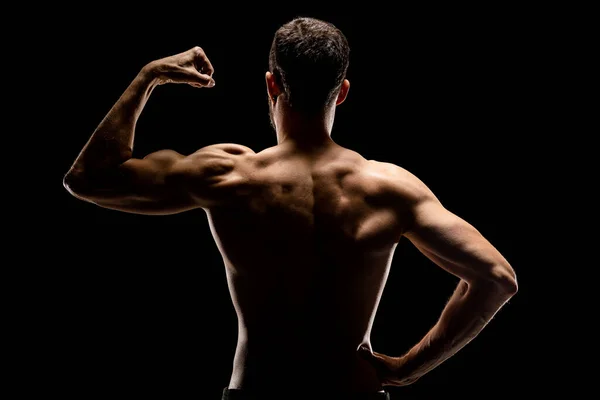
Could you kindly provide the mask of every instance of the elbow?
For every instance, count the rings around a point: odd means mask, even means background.
[[[77,185],[75,181],[74,175],[70,170],[68,173],[64,175],[63,180],[63,186],[70,194],[75,195],[76,193]]]
[[[63,186],[71,195],[80,200],[97,204],[115,198],[116,192],[113,175],[106,173],[99,174],[95,172],[91,174],[76,170],[71,169],[63,178]]]
[[[518,285],[516,275],[514,269],[507,263],[503,263],[498,265],[493,268],[492,279],[499,291],[509,298],[515,295],[518,291]]]
[[[66,190],[72,195],[77,198],[82,199],[86,198],[86,192],[89,192],[86,189],[87,186],[84,179],[78,174],[72,170],[63,177],[63,185]]]

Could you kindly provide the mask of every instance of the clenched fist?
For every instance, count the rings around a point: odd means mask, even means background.
[[[216,84],[212,77],[214,69],[205,53],[200,47],[197,46],[185,52],[150,62],[145,68],[154,76],[158,84],[173,83],[184,83],[198,88],[207,87],[212,87]]]

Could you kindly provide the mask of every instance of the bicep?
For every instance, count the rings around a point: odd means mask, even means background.
[[[172,150],[162,150],[151,154],[141,159],[131,158],[104,177],[105,181],[95,185],[96,189],[95,193],[89,197],[90,201],[102,207],[133,213],[150,214],[172,214],[195,208],[194,203],[185,186],[185,171],[181,170],[180,165],[185,162],[186,157]]]
[[[207,146],[188,156],[184,156],[172,150],[164,150],[150,154],[142,159],[130,159],[111,171],[104,171],[93,177],[86,173],[86,179],[80,179],[82,183],[78,192],[81,198],[103,207],[134,213],[151,214],[171,214],[201,207],[205,208],[222,203],[239,194],[240,189],[244,189],[246,179],[239,172],[238,167],[245,155],[254,153],[249,149],[239,145],[227,143]]]
[[[416,202],[412,210],[412,225],[405,235],[422,253],[439,266],[458,277],[470,283],[479,280],[495,280],[506,270],[507,262],[495,247],[472,225],[447,209],[436,198],[428,197],[426,199]]]

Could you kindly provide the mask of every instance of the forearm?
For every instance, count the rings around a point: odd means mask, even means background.
[[[115,167],[128,160],[132,156],[135,127],[138,119],[152,91],[157,84],[150,67],[146,66],[140,72],[121,96],[98,126],[81,152],[67,175],[73,175],[94,174]]]
[[[496,313],[508,300],[511,296],[510,292],[493,283],[483,284],[478,286],[468,285],[465,281],[461,281],[445,307],[437,323],[418,344],[413,347],[402,359],[402,376],[418,378],[436,367],[453,355],[478,335]]]

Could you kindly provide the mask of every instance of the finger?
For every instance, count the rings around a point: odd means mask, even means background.
[[[376,353],[365,347],[361,347],[358,351],[359,356],[364,359],[372,363],[377,363],[381,361],[382,361],[381,357],[377,355],[379,353]]]
[[[198,46],[193,48],[194,59],[194,63],[198,71],[202,73],[206,74],[210,76],[214,73],[214,68],[202,48]]]
[[[215,86],[215,81],[211,76],[204,74],[200,73],[196,72],[192,72],[192,84],[198,84],[202,86],[200,87],[210,87],[208,88]]]
[[[214,68],[210,62],[208,58],[205,58],[206,63],[202,66],[201,71],[201,72],[211,76],[214,74]]]
[[[363,349],[359,349],[359,356],[363,359],[367,361],[373,367],[377,370],[379,375],[387,375],[389,372],[391,364],[391,358],[383,354],[378,353],[365,348],[361,348]]]
[[[364,357],[371,358],[375,358],[380,360],[384,360],[384,358],[382,354],[375,352],[364,346],[361,346],[358,350],[359,354]]]
[[[380,353],[374,352],[373,353],[373,357],[379,360],[379,361],[386,362],[390,357]]]
[[[358,354],[362,357],[370,357],[371,355],[371,350],[364,346],[360,346],[358,349]]]
[[[363,358],[371,358],[372,355],[371,350],[366,347],[362,346],[360,346],[358,350],[358,354]]]

